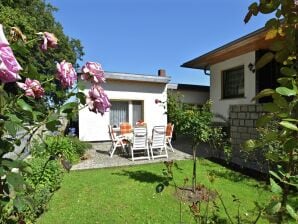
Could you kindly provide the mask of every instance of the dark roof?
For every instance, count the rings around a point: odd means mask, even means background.
[[[168,84],[168,89],[184,90],[195,91],[209,92],[210,88],[210,86],[197,85],[189,84],[174,84],[170,83],[172,84]]]

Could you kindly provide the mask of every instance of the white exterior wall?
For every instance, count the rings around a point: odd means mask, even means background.
[[[255,60],[255,52],[250,52],[245,54],[244,54],[213,65],[210,68],[211,77],[210,78],[210,98],[213,103],[211,108],[213,113],[221,115],[227,119],[229,112],[229,105],[240,104],[255,104],[255,102],[250,100],[256,95],[256,74],[249,71],[248,66],[249,62],[254,64]],[[240,98],[226,99],[222,99],[222,71],[236,67],[244,64],[244,97]],[[215,121],[222,121],[224,120],[214,118]]]
[[[209,92],[200,91],[190,90],[177,90],[177,92],[183,95],[182,101],[183,103],[196,104],[201,105],[205,103],[209,98]]]
[[[165,110],[161,104],[155,104],[155,99],[166,101],[167,98],[166,85],[165,83],[153,83],[139,82],[127,81],[111,80],[107,80],[103,87],[110,100],[143,100],[144,120],[147,124],[148,131],[148,135],[151,135],[151,131],[153,126],[158,125],[167,125],[167,117],[165,113]],[[89,111],[87,107],[79,111],[79,136],[80,140],[85,141],[103,141],[110,140],[108,130],[108,126],[110,121],[109,112],[106,113],[102,116]],[[86,86],[86,94],[89,90],[91,86]],[[136,124],[132,124],[133,126]]]

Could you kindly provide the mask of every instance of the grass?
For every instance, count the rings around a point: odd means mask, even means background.
[[[165,180],[162,171],[165,167],[163,163],[151,164],[137,166],[99,169],[80,171],[73,171],[66,175],[63,181],[62,186],[54,195],[49,204],[48,211],[43,214],[39,219],[37,223],[41,224],[64,223],[78,224],[99,223],[179,223],[179,201],[175,196],[175,189],[171,184],[160,193],[156,193],[156,186],[161,182]],[[241,204],[240,209],[240,213],[243,219],[250,219],[255,215],[253,210],[255,201],[261,204],[267,203],[271,196],[270,192],[266,190],[263,183],[254,180],[209,161],[200,159],[198,162],[198,182],[217,190],[221,194],[225,204],[232,216],[237,215],[237,206],[233,200],[232,194],[241,200]],[[182,186],[185,177],[191,179],[192,165],[192,161],[178,161],[177,163],[180,169],[174,169],[174,174],[176,182]],[[195,223],[189,211],[188,203],[182,203],[182,217],[183,223]],[[207,176],[211,171],[215,176],[215,180],[213,184],[209,182]],[[268,223],[264,219],[257,223]],[[221,215],[226,218],[222,208]]]

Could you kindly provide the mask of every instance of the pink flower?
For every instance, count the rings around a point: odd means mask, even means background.
[[[24,90],[25,90],[25,95],[28,96],[32,96],[34,98],[41,98],[44,94],[44,90],[41,86],[40,82],[37,80],[32,80],[28,78],[26,78],[25,83],[23,83],[17,82],[17,85]]]
[[[82,77],[81,75],[82,80],[89,80],[94,83],[104,83],[105,81],[104,72],[100,64],[95,62],[87,62],[82,68]]]
[[[43,42],[41,46],[42,51],[43,50],[47,50],[48,46],[50,48],[55,48],[57,45],[58,40],[57,38],[53,33],[45,32],[41,33],[41,32],[37,34],[43,35]]]
[[[77,75],[74,68],[73,68],[72,64],[67,62],[64,60],[59,64],[58,62],[56,66],[57,68],[56,78],[60,81],[63,88],[67,88],[72,87],[74,83],[77,79]]]
[[[21,79],[21,78],[18,73],[22,68],[17,61],[14,55],[4,34],[3,29],[3,27],[0,23],[0,79],[3,83],[14,82],[19,79]]]
[[[92,111],[96,113],[101,113],[102,115],[106,112],[108,111],[111,106],[111,105],[107,96],[103,89],[103,88],[98,85],[93,85],[90,90],[88,95],[86,99],[86,102],[88,106],[90,111]]]

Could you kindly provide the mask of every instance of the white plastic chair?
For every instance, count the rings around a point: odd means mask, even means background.
[[[157,158],[165,157],[168,158],[168,154],[166,144],[166,137],[165,126],[154,126],[152,132],[152,138],[150,146],[151,155],[152,159]]]
[[[171,143],[173,132],[174,128],[174,124],[168,123],[166,127],[166,144],[169,145],[172,151],[173,153],[174,151],[174,150]]]
[[[117,148],[121,147],[124,152],[124,146],[123,142],[124,138],[123,136],[116,136],[111,125],[108,125],[110,137],[112,142],[112,144],[110,152],[110,157],[112,157],[114,153]]]
[[[150,160],[149,148],[148,145],[147,132],[147,128],[145,127],[135,127],[133,133],[133,137],[132,141],[131,150],[132,161],[142,159],[146,159]],[[135,157],[135,153],[141,153],[139,152],[147,154],[148,155]]]

